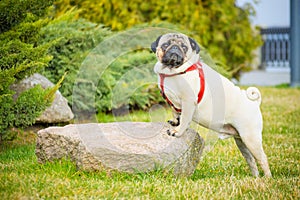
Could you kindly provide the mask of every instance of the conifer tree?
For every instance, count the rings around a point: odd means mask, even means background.
[[[20,94],[17,100],[13,98],[14,92],[10,88],[11,85],[37,72],[46,65],[51,60],[51,56],[47,55],[47,51],[52,43],[46,43],[42,45],[38,45],[39,34],[39,30],[48,23],[49,19],[44,18],[48,8],[53,2],[52,0],[1,0],[0,3],[0,141],[6,139],[11,139],[10,127],[21,127],[31,125],[35,120],[50,104],[59,85],[49,89],[44,90],[39,85]]]

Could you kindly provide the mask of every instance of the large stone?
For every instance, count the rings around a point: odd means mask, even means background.
[[[62,127],[51,127],[41,130],[37,134],[36,154],[39,162],[42,163],[64,158],[69,158],[74,161],[78,168],[84,170],[114,170],[131,173],[138,172],[147,172],[159,169],[170,171],[176,175],[191,176],[200,160],[200,157],[205,143],[198,133],[191,129],[187,129],[184,135],[179,138],[169,136],[165,133],[169,125],[162,123],[130,122],[117,122],[113,123],[105,123],[73,124]]]
[[[44,123],[52,123],[67,122],[71,120],[74,116],[72,111],[68,105],[67,101],[58,90],[55,94],[55,98],[51,105],[36,119],[37,122]],[[55,85],[45,77],[40,74],[36,73],[31,76],[27,78],[24,79],[18,83],[11,86],[12,87],[10,88],[16,92],[14,96],[15,99],[24,91],[29,89],[33,87],[38,84],[40,84],[44,89],[47,88],[52,87]]]

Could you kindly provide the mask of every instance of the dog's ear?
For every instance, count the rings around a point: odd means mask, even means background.
[[[197,55],[200,51],[200,47],[195,40],[189,37],[189,39],[192,49],[196,51]]]
[[[156,53],[156,49],[158,45],[159,41],[162,36],[161,34],[156,40],[157,41],[154,41],[151,45],[151,50],[155,53]]]

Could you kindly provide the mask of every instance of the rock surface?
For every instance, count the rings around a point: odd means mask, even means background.
[[[58,90],[55,95],[55,98],[51,105],[38,117],[36,121],[42,123],[52,123],[67,122],[71,120],[74,116],[71,109],[70,108],[67,101]],[[15,91],[16,93],[14,96],[15,99],[24,91],[29,89],[33,87],[38,84],[40,84],[44,89],[47,88],[52,87],[55,85],[45,77],[40,74],[36,73],[31,76],[23,80],[18,83],[11,86],[11,89]]]
[[[39,162],[42,163],[63,158],[69,158],[76,164],[79,169],[86,170],[114,170],[131,173],[138,172],[147,172],[159,169],[170,171],[176,175],[185,176],[191,176],[199,162],[204,145],[203,139],[193,129],[188,129],[182,137],[178,138],[169,136],[165,133],[169,125],[162,123],[130,122],[116,122],[114,123],[105,123],[73,124],[62,127],[50,127],[39,131],[37,134],[36,154]]]

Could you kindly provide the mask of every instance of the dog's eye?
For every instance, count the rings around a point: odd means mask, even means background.
[[[168,43],[164,43],[163,45],[162,43],[162,48],[165,49],[170,45]]]
[[[183,45],[182,44],[182,48],[184,52],[187,52],[188,50],[187,46]]]

